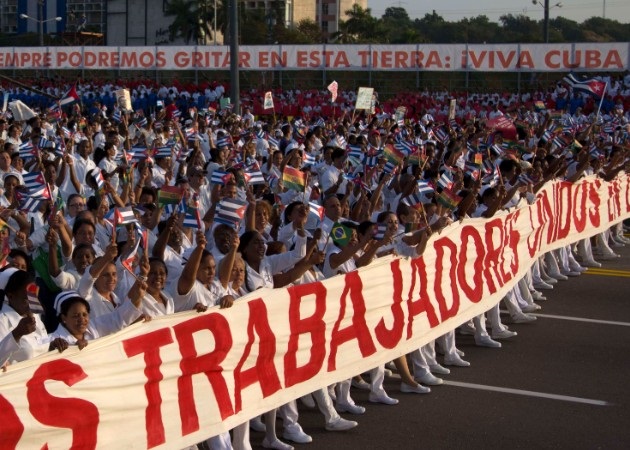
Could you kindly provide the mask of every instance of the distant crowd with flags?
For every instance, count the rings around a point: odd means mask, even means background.
[[[90,340],[115,331],[136,320],[192,309],[228,308],[241,296],[262,287],[276,288],[315,281],[356,270],[385,255],[420,256],[430,236],[456,220],[493,216],[497,211],[535,200],[537,192],[551,179],[575,182],[587,174],[610,180],[630,168],[630,78],[585,77],[569,74],[545,91],[534,94],[471,94],[419,91],[381,101],[373,88],[343,89],[335,80],[322,90],[284,92],[278,89],[243,93],[243,109],[237,112],[219,85],[178,87],[112,84],[105,93],[114,100],[105,107],[97,82],[69,86],[44,108],[24,96],[6,95],[0,122],[0,262],[4,269],[0,274],[0,366],[14,364],[46,351],[62,351],[70,345],[86,346]],[[387,367],[374,368],[367,382],[361,375],[301,398],[304,405],[320,407],[327,431],[344,431],[359,424],[338,414],[361,415],[366,409],[352,400],[350,388],[370,390],[370,402],[393,405],[399,402],[383,389],[383,379],[392,369],[400,373],[402,393],[428,394],[451,371],[446,366],[468,366],[452,332],[444,339],[432,342]],[[548,253],[539,259],[503,300],[512,323],[530,323],[552,286],[618,256],[614,249],[629,243],[622,223],[593,238]],[[233,433],[210,438],[210,448],[250,448],[249,428],[264,432],[263,447],[287,450],[293,447],[285,442],[309,443],[312,439],[299,425],[296,401],[280,408],[284,426],[281,441],[275,430],[275,411],[236,428]],[[461,326],[460,332],[473,335],[478,346],[495,348],[518,335],[503,323],[498,304],[483,315]],[[92,325],[77,330],[67,320],[80,307]],[[441,363],[436,358],[436,342],[446,355]],[[85,92],[99,92],[85,103]],[[154,93],[151,102],[137,101]]]

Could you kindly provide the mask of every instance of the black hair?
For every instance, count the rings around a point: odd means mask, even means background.
[[[18,270],[10,276],[8,280],[4,290],[0,289],[0,309],[2,306],[7,293],[12,293],[25,286],[32,282],[33,280],[32,276],[28,272],[20,270]]]
[[[155,257],[150,257],[149,260],[149,264],[156,262],[161,264],[163,267],[166,273],[167,276],[168,274],[168,268],[166,264],[161,258]]]
[[[82,243],[77,245],[73,249],[71,257],[73,258],[77,255],[79,251],[86,249],[90,249],[93,254],[96,258],[96,252],[94,248],[91,244],[86,243]]]
[[[25,260],[27,267],[26,271],[30,274],[34,275],[32,264],[32,260],[30,256],[24,251],[20,249],[14,248],[15,249],[11,249],[8,255],[8,259],[12,260],[16,257],[21,257]]]
[[[61,320],[61,315],[67,315],[71,307],[75,304],[79,303],[83,304],[86,308],[87,312],[90,313],[90,306],[89,302],[81,297],[75,296],[63,301],[59,307],[60,311],[58,315],[59,321],[63,324]]]
[[[238,249],[238,253],[239,251],[246,263],[247,262],[244,251],[251,241],[255,236],[259,235],[259,232],[254,230],[249,230],[244,233],[244,234],[240,236],[240,241]]]
[[[303,203],[299,201],[295,201],[291,203],[285,208],[284,215],[284,221],[285,225],[290,223],[290,217],[292,213],[294,208]]]
[[[365,235],[365,234],[369,229],[371,227],[375,224],[374,223],[368,220],[369,221],[364,221],[360,223],[357,229],[357,232],[361,235]]]
[[[93,227],[94,232],[96,229],[95,225],[91,220],[85,219],[76,219],[73,225],[72,232],[73,236],[76,235],[76,234],[81,226],[87,224]]]

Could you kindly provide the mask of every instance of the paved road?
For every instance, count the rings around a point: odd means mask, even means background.
[[[501,349],[476,348],[472,336],[457,336],[457,344],[472,364],[471,368],[455,368],[444,378],[447,384],[433,388],[429,395],[403,394],[398,391],[399,381],[387,379],[386,388],[391,396],[401,400],[397,406],[370,405],[365,391],[353,390],[354,401],[367,407],[365,416],[343,416],[358,420],[359,426],[351,431],[338,433],[324,431],[322,415],[300,405],[300,424],[313,438],[313,443],[296,447],[310,450],[347,448],[504,449],[629,449],[630,444],[630,247],[615,249],[623,256],[617,260],[604,262],[602,269],[593,269],[579,277],[561,283],[552,291],[546,291],[548,298],[535,323],[509,326],[520,334],[511,341],[505,341]],[[263,434],[252,432],[251,440],[255,449],[261,442]],[[493,388],[508,388],[516,391],[502,392]],[[545,398],[544,394],[552,394],[556,398]],[[278,422],[278,435],[282,427]]]

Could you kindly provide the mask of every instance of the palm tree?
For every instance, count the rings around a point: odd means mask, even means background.
[[[213,9],[209,5],[209,0],[200,1],[190,0],[169,0],[166,7],[165,12],[165,16],[176,16],[169,28],[169,40],[173,41],[177,38],[182,38],[188,45],[191,41],[206,44],[212,33],[209,23],[209,18],[213,18]]]

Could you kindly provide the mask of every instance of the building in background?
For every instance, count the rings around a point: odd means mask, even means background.
[[[105,44],[119,46],[130,45],[182,45],[181,41],[170,42],[168,28],[175,18],[163,15],[168,0],[0,0],[0,32],[5,35],[31,33],[38,33],[38,20],[46,20],[61,16],[59,23],[53,20],[43,23],[43,31],[44,35],[83,32],[103,34]],[[311,19],[316,21],[326,36],[339,31],[339,20],[347,20],[345,13],[355,4],[367,9],[367,0],[239,0],[242,8],[264,11],[268,20],[281,21],[288,27],[296,26],[302,19]],[[19,19],[20,14],[25,14],[34,19]],[[216,42],[222,45],[222,38]]]

